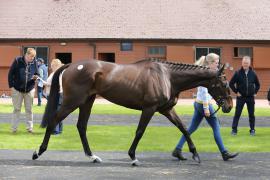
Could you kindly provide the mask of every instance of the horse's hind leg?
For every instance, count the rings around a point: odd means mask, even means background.
[[[79,107],[80,113],[79,111],[79,116],[77,124],[77,127],[81,140],[86,156],[90,157],[90,159],[94,162],[101,162],[102,160],[97,156],[93,155],[90,149],[90,146],[89,146],[86,134],[88,120],[91,112],[92,106],[94,102],[96,95],[94,95],[89,98],[91,99],[87,99],[85,103]]]
[[[147,126],[152,117],[156,110],[157,109],[153,107],[149,107],[151,108],[143,109],[142,112],[138,126],[136,131],[136,135],[130,148],[128,153],[130,157],[132,160],[132,165],[135,166],[139,165],[139,162],[136,157],[135,154],[136,149],[139,142],[144,133]]]
[[[159,112],[168,118],[183,134],[185,137],[189,147],[190,152],[194,153],[193,154],[193,159],[198,162],[200,163],[200,159],[195,147],[185,126],[182,122],[181,120],[176,113],[174,109],[170,109],[170,110],[163,112]]]
[[[61,105],[61,106],[58,112],[57,112],[52,120],[48,122],[48,126],[47,126],[44,138],[42,143],[39,149],[39,151],[37,154],[35,151],[32,157],[33,160],[37,159],[41,154],[47,150],[47,148],[49,141],[51,135],[53,131],[57,124],[67,117],[72,111],[76,109],[76,107],[74,106],[70,107],[70,106]]]

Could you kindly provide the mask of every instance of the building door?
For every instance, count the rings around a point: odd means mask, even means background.
[[[98,53],[98,59],[104,61],[115,63],[115,53]]]
[[[72,62],[72,53],[56,53],[55,56],[58,60],[59,58],[63,64],[67,64]]]

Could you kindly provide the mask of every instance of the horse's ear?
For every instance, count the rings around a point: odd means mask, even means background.
[[[225,66],[225,64],[221,65],[223,66],[218,70],[218,75],[220,76],[224,70]]]

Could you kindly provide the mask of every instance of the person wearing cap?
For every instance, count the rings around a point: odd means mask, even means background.
[[[43,92],[43,88],[44,86],[43,81],[46,81],[48,77],[48,69],[46,65],[44,64],[44,60],[42,58],[38,58],[37,60],[38,64],[38,68],[40,76],[38,80],[37,81],[37,90],[38,104],[36,105],[41,106],[42,97],[46,97],[44,93]]]

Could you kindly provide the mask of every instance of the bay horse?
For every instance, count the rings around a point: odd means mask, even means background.
[[[225,74],[223,73],[224,65],[217,72],[206,67],[196,65],[170,62],[156,59],[146,59],[134,63],[125,65],[106,62],[98,60],[83,61],[65,65],[56,71],[53,77],[51,89],[43,119],[48,124],[44,138],[38,152],[33,153],[32,160],[37,159],[42,153],[46,151],[51,134],[56,125],[76,109],[79,108],[79,114],[77,127],[85,153],[93,162],[102,162],[101,158],[93,154],[89,146],[86,134],[87,124],[96,95],[99,95],[108,100],[116,104],[126,107],[142,111],[135,137],[128,153],[132,161],[132,165],[140,164],[135,155],[136,148],[148,124],[155,112],[159,112],[166,117],[182,132],[186,139],[194,160],[200,163],[200,158],[185,126],[176,113],[174,107],[177,103],[180,92],[199,86],[206,87],[219,106],[222,107],[223,112],[228,113],[232,108],[233,104]],[[59,111],[57,108],[59,93],[59,77],[62,72],[63,101]]]

